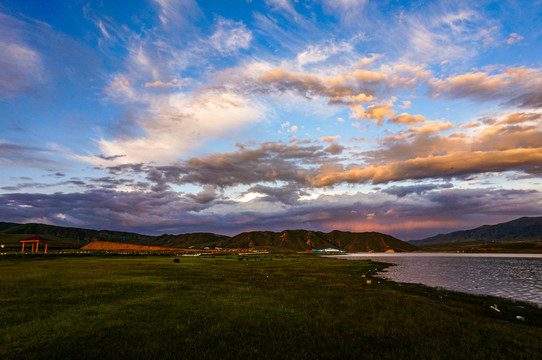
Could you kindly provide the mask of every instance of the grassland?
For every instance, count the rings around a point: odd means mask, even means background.
[[[370,277],[371,273],[385,265],[364,261],[349,261],[311,256],[278,255],[191,257],[56,257],[49,256],[0,258],[0,359],[7,359],[147,359],[485,359],[540,359],[542,352],[542,309],[498,299],[441,291],[416,285],[402,285]],[[489,307],[496,302],[501,311],[497,312]],[[515,319],[520,314],[525,320]]]

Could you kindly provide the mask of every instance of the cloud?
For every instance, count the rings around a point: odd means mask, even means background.
[[[496,123],[499,124],[516,124],[528,122],[534,122],[538,121],[542,119],[542,114],[538,113],[521,113],[515,112],[517,113],[511,113],[506,116],[501,120]]]
[[[364,19],[363,12],[365,8],[368,1],[366,0],[322,0],[322,6],[325,11],[334,15],[344,23],[348,25],[359,25],[360,19]]]
[[[333,141],[335,137],[325,137],[319,140],[331,142],[327,147],[311,145],[296,141],[287,144],[280,142],[269,142],[260,144],[239,145],[236,151],[212,154],[204,157],[194,157],[168,166],[140,165],[108,166],[112,174],[126,169],[139,174],[147,174],[147,180],[155,184],[152,190],[165,192],[171,184],[199,184],[225,188],[243,185],[284,182],[295,184],[300,188],[333,187],[342,184],[379,184],[409,180],[430,179],[441,179],[448,180],[486,173],[498,173],[511,171],[542,175],[542,127],[538,113],[511,113],[487,124],[479,124],[474,131],[469,127],[470,136],[459,131],[450,135],[440,134],[456,127],[452,124],[441,120],[427,121],[400,131],[378,141],[377,146],[370,150],[354,153],[348,148]],[[287,128],[291,124],[282,124]]]
[[[422,126],[410,128],[407,132],[413,133],[424,134],[429,134],[436,133],[455,128],[455,125],[449,122],[439,121],[425,121]]]
[[[270,6],[272,10],[277,11],[282,11],[288,14],[293,16],[297,16],[298,14],[295,10],[294,6],[290,0],[265,0],[265,3],[269,6]]]
[[[53,147],[48,148],[36,146],[21,145],[0,141],[0,165],[6,166],[48,169],[52,166],[58,166],[62,163],[57,158],[64,155]]]
[[[390,124],[391,123],[410,124],[417,124],[422,123],[425,121],[425,117],[422,115],[412,115],[407,113],[403,113],[389,119]]]
[[[515,68],[506,68],[495,74],[491,74],[487,72],[472,72],[441,79],[433,79],[428,82],[431,94],[435,97],[445,97],[457,99],[465,98],[474,101],[488,101],[503,100],[506,104],[519,106],[525,108],[529,107],[538,108],[542,106],[542,97],[540,89],[542,86],[542,73],[540,69],[517,67]]]
[[[153,0],[157,5],[158,3],[160,9],[159,18],[163,25],[168,25],[178,27],[186,26],[201,16],[203,15],[195,0]]]
[[[335,55],[340,54],[343,56],[352,56],[353,47],[351,43],[345,41],[337,43],[331,41],[321,45],[309,45],[306,50],[299,53],[296,58],[297,63],[300,69],[301,69],[307,65],[321,63],[327,60],[331,57]]]
[[[296,95],[309,100],[316,98],[328,99],[328,105],[345,105],[350,109],[352,118],[372,120],[378,125],[382,125],[387,118],[390,123],[412,124],[425,122],[425,118],[422,114],[414,115],[403,113],[398,115],[393,105],[397,98],[391,94],[407,91],[414,93],[419,90],[426,90],[428,95],[433,98],[466,99],[475,102],[485,102],[500,101],[502,105],[531,109],[542,107],[542,75],[539,68],[507,68],[494,73],[477,71],[441,78],[433,77],[431,72],[421,66],[413,66],[406,64],[396,64],[392,66],[381,66],[379,70],[360,68],[351,68],[348,72],[342,67],[339,73],[335,72],[331,74],[322,69],[311,72],[298,72],[289,70],[287,64],[276,66],[262,62],[254,62],[248,65],[230,72],[223,79],[239,85],[243,92],[257,93],[266,96],[281,96]],[[410,101],[402,101],[402,108],[410,106]]]
[[[409,159],[404,161],[391,162],[384,165],[352,166],[345,170],[341,169],[324,169],[317,174],[314,183],[315,187],[328,186],[344,182],[351,183],[366,183],[371,182],[375,184],[412,179],[437,178],[450,178],[486,172],[499,172],[515,170],[528,172],[539,171],[542,158],[542,147],[533,149],[515,149],[499,151],[479,151],[459,152],[443,155]]]
[[[465,129],[471,128],[475,128],[480,126],[482,125],[478,122],[471,122],[469,123],[460,125],[460,128]]]
[[[340,135],[336,135],[334,136],[327,136],[321,137],[317,140],[328,142],[331,142],[340,139],[341,137]]]
[[[78,188],[93,188],[93,185],[88,185],[84,182],[80,180],[69,180],[71,181],[66,181],[54,183],[45,183],[33,182],[19,183],[13,186],[6,186],[0,187],[1,191],[2,190],[13,192],[16,191],[20,191],[24,189],[43,189],[61,187],[72,186]]]
[[[197,203],[201,204],[205,204],[209,203],[217,198],[216,188],[214,186],[204,185],[202,191],[196,194],[187,194],[186,196],[192,199]]]
[[[391,195],[395,195],[400,198],[404,197],[410,194],[414,194],[421,195],[425,194],[430,191],[446,188],[453,188],[453,184],[449,183],[442,184],[426,184],[406,186],[391,186],[387,188],[382,190],[383,192]]]
[[[395,112],[390,104],[379,104],[375,105],[369,106],[366,110],[360,106],[356,110],[351,116],[360,119],[364,119],[375,120],[376,125],[383,125],[385,118],[393,117],[395,114]]]
[[[437,63],[453,61],[464,61],[476,55],[477,51],[476,44],[482,41],[484,34],[480,33],[480,28],[487,28],[491,22],[475,11],[470,9],[458,9],[459,6],[450,5],[446,10],[436,4],[421,11],[404,15],[401,22],[397,28],[402,33],[394,34],[396,38],[404,39],[404,42],[399,43],[400,49],[404,61],[419,63]],[[487,36],[483,39],[487,41]]]
[[[267,195],[259,200],[261,201],[278,201],[285,204],[289,205],[293,205],[299,200],[301,196],[306,196],[310,194],[298,188],[296,184],[291,183],[287,185],[280,187],[272,187],[261,185],[256,185],[248,189],[244,194],[253,193],[263,194]]]
[[[227,187],[245,184],[249,185],[264,182],[275,182],[279,181],[294,182],[302,186],[308,184],[310,171],[301,165],[319,164],[329,158],[329,154],[323,151],[321,146],[308,146],[288,145],[278,142],[261,143],[256,149],[244,147],[229,153],[217,153],[201,158],[192,158],[176,166],[164,167],[157,168],[165,177],[178,184],[190,184],[213,185],[223,187]]]
[[[332,143],[323,150],[333,155],[338,155],[342,153],[345,148],[346,147],[337,143]]]
[[[254,62],[245,66],[223,74],[223,80],[238,84],[244,92],[269,96],[296,95],[309,100],[316,97],[327,99],[330,105],[345,105],[351,109],[351,117],[362,119],[375,120],[377,124],[383,124],[384,118],[394,116],[393,102],[397,99],[391,95],[391,93],[418,86],[427,80],[430,73],[422,67],[416,67],[405,64],[401,64],[387,67],[385,72],[360,68],[354,68],[342,73],[327,74],[323,72],[296,72],[288,70],[286,66],[276,66],[263,62]],[[374,103],[368,106],[365,110],[365,104]]]
[[[510,45],[514,44],[524,39],[524,37],[515,33],[511,33],[509,37],[506,41],[507,44]]]
[[[274,230],[301,228],[328,231],[336,229],[355,231],[378,231],[391,234],[405,240],[435,235],[435,228],[444,232],[471,228],[485,224],[491,224],[516,218],[525,213],[537,217],[542,199],[542,193],[532,190],[453,189],[444,184],[444,189],[427,189],[420,194],[413,192],[400,197],[379,192],[335,195],[322,195],[302,206],[302,201],[289,208],[267,212],[252,212],[245,215],[250,221],[253,227]],[[243,213],[239,213],[238,221],[242,220]],[[262,202],[261,198],[253,201]],[[528,201],[531,196],[533,201]]]
[[[180,87],[185,85],[177,79],[173,79],[172,81],[168,82],[163,82],[159,80],[153,81],[155,82],[149,83],[150,82],[145,83],[145,87],[165,88],[176,87]]]
[[[32,96],[40,101],[50,101],[55,95],[59,95],[64,86],[69,85],[72,91],[89,90],[89,80],[101,71],[101,63],[97,61],[96,53],[86,44],[81,41],[58,31],[51,25],[24,15],[19,14],[15,17],[0,12],[0,75],[0,101],[10,100],[18,96]]]
[[[152,193],[136,191],[132,192],[122,192],[107,190],[94,190],[81,193],[30,194],[20,193],[5,195],[0,195],[0,211],[5,215],[3,221],[25,222],[29,219],[37,219],[48,224],[65,226],[66,222],[60,223],[55,214],[62,213],[71,221],[69,225],[88,227],[96,229],[115,229],[122,230],[152,232],[153,225],[160,229],[167,228],[168,224],[175,221],[181,230],[182,223],[190,224],[190,211],[199,211],[209,205],[196,203],[173,192]]]
[[[94,155],[97,157],[101,159],[110,161],[115,160],[122,157],[124,157],[127,155],[118,155],[106,156],[102,154],[97,154],[99,155]]]
[[[206,141],[229,134],[246,126],[256,123],[264,118],[262,107],[234,93],[222,92],[210,92],[193,95],[186,95],[182,93],[169,94],[163,96],[149,97],[150,107],[145,117],[139,119],[138,123],[144,135],[111,140],[99,139],[97,143],[103,156],[108,162],[101,161],[95,157],[87,156],[77,156],[81,160],[95,164],[107,166],[132,163],[159,162],[174,161],[182,155],[189,154]],[[119,157],[119,153],[125,156]]]
[[[506,102],[505,105],[511,105],[526,109],[538,109],[542,108],[542,91],[536,90],[531,92],[527,92],[523,94],[520,94]]]
[[[300,188],[312,186],[311,181],[320,165],[332,162],[335,157],[343,151],[344,147],[337,144],[332,144],[325,149],[321,146],[312,145],[308,146],[300,146],[296,144],[287,144],[280,142],[269,142],[255,146],[239,145],[236,151],[212,154],[204,157],[192,158],[169,165],[160,166],[149,164],[127,164],[107,167],[111,174],[129,176],[146,176],[146,180],[153,184],[151,188],[154,191],[167,191],[171,185],[199,185],[217,187],[224,189],[242,185],[249,185],[285,182],[293,184]]]
[[[276,187],[256,185],[246,191],[265,195],[246,202],[220,201],[213,200],[212,188],[208,187],[198,196],[186,196],[172,191],[159,193],[138,191],[126,192],[107,190],[95,190],[78,193],[31,194],[21,193],[0,195],[0,209],[4,221],[27,222],[33,219],[55,225],[138,232],[147,234],[180,233],[206,231],[232,235],[249,230],[280,230],[302,228],[313,230],[330,231],[335,229],[355,231],[378,231],[389,233],[402,239],[420,238],[435,235],[435,229],[452,231],[505,221],[521,216],[538,216],[542,207],[542,194],[536,190],[478,189],[455,189],[446,184],[422,184],[402,188],[392,187],[386,192],[355,193],[335,195],[320,195],[310,201],[300,200],[307,193],[292,183]],[[66,218],[59,218],[57,214],[63,214]]]
[[[223,54],[231,54],[242,49],[248,49],[253,36],[251,31],[246,26],[243,22],[237,22],[227,19],[219,17],[216,26],[216,30],[210,38],[210,41],[213,47],[219,52]]]
[[[33,91],[43,80],[44,66],[42,56],[38,51],[29,44],[23,31],[24,23],[10,16],[0,13],[0,52],[2,55],[0,58],[0,100],[10,98],[21,93]]]
[[[380,148],[363,153],[363,161],[345,166],[337,162],[330,166],[321,166],[311,183],[315,186],[333,186],[344,182],[351,183],[383,183],[414,179],[434,178],[449,179],[488,172],[497,173],[508,171],[516,171],[539,175],[542,170],[540,163],[542,156],[542,125],[536,120],[540,117],[535,113],[511,113],[503,117],[493,125],[486,125],[470,136],[459,132],[457,136],[443,136],[437,133],[456,127],[452,124],[440,121],[427,121],[418,127],[413,127],[381,141]]]

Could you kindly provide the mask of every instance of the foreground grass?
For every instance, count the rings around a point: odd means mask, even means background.
[[[367,261],[349,261],[308,256],[284,256],[269,255],[254,257],[182,257],[176,264],[171,257],[113,257],[0,259],[0,359],[56,359],[165,358],[188,359],[394,359],[400,358],[423,359],[540,359],[542,352],[542,309],[493,299],[440,291],[416,285],[402,285],[373,278],[370,285],[363,276],[383,266]],[[499,314],[488,307],[496,302],[500,307]],[[524,321],[516,320],[517,314],[526,317]]]

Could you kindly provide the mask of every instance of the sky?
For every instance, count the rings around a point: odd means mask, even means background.
[[[212,232],[228,235],[255,230],[378,231],[409,240],[511,220],[522,216],[542,216],[542,1],[487,1],[255,0],[221,1],[201,0],[67,1],[1,0],[0,11],[0,221],[139,232],[145,234]]]

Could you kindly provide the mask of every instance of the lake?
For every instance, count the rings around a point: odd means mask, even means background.
[[[379,276],[398,282],[409,283],[419,283],[434,287],[469,293],[495,296],[530,302],[542,307],[542,254],[496,254],[432,253],[379,253],[375,254],[352,254],[332,256],[343,259],[356,260],[365,259],[396,264],[379,273]]]

